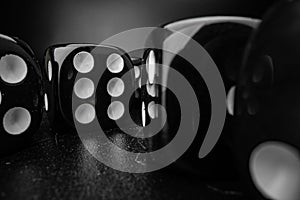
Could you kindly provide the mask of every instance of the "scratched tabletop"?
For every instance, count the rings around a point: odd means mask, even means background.
[[[75,133],[63,134],[54,133],[47,128],[47,125],[43,125],[40,131],[38,132],[34,142],[22,151],[1,159],[0,162],[0,199],[103,199],[107,200],[114,199],[135,199],[143,200],[149,199],[153,200],[160,199],[187,199],[216,200],[220,199],[224,200],[228,199],[233,200],[246,199],[245,195],[237,189],[240,184],[237,180],[217,181],[206,179],[174,170],[170,170],[170,167],[154,172],[141,174],[134,174],[117,171],[106,166],[94,158],[85,148]]]

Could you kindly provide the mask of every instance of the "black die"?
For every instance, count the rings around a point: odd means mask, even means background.
[[[258,20],[240,17],[201,17],[174,22],[163,26],[166,34],[159,34],[155,30],[150,37],[149,42],[157,45],[157,49],[153,49],[155,57],[155,63],[170,67],[181,74],[190,84],[197,97],[201,117],[199,123],[193,123],[199,113],[191,113],[190,127],[198,127],[194,143],[183,157],[176,162],[177,166],[189,172],[199,173],[201,176],[218,177],[235,176],[228,173],[232,167],[227,155],[232,145],[232,132],[234,128],[233,111],[233,99],[236,86],[238,73],[242,64],[243,53],[250,35],[259,22]],[[209,89],[204,78],[196,69],[196,67],[204,68],[207,66],[193,66],[186,58],[180,57],[185,54],[181,52],[194,51],[192,39],[201,45],[206,52],[203,56],[204,58],[207,53],[216,65],[224,84],[227,96],[227,114],[224,126],[220,140],[208,156],[208,159],[199,159],[199,150],[205,141],[210,124],[212,120],[212,102]],[[172,92],[167,89],[163,90],[159,89],[159,95],[155,98],[166,110],[168,117],[162,140],[169,141],[177,130],[175,125],[180,123],[180,106],[176,101],[177,96],[172,95]],[[168,86],[173,82],[177,82],[176,73],[157,67],[156,78]],[[185,98],[193,96],[188,91],[183,91]],[[145,55],[149,60],[151,51],[148,50]],[[188,35],[190,39],[183,39],[182,34]],[[173,53],[160,49],[174,49]],[[221,170],[217,167],[221,164],[225,167]],[[211,173],[203,173],[203,171],[208,171]],[[210,167],[215,165],[215,168]],[[224,104],[226,100],[224,97]]]
[[[32,138],[32,136],[38,129],[41,122],[43,111],[43,103],[44,99],[42,89],[42,80],[41,71],[32,51],[26,43],[16,38],[12,38],[7,36],[1,35],[0,38],[0,95],[0,115],[1,119],[0,128],[0,155],[6,155],[14,151],[19,150],[28,144]]]
[[[90,125],[98,120],[102,128],[106,130],[116,128],[117,126],[116,121],[126,121],[127,118],[124,113],[124,102],[118,100],[128,92],[134,92],[127,89],[132,88],[135,84],[134,75],[133,65],[129,57],[125,52],[118,48],[98,45],[86,44],[69,44],[67,45],[57,45],[48,48],[45,55],[45,69],[43,70],[48,80],[44,82],[46,90],[45,94],[48,96],[48,102],[47,112],[54,130],[61,132],[68,132],[75,130],[75,122],[80,126]],[[121,76],[129,72],[127,76],[123,80]]]

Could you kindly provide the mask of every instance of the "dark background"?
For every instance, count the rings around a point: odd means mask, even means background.
[[[40,60],[46,48],[51,45],[59,43],[70,43],[74,42],[81,43],[99,43],[108,37],[120,32],[133,28],[147,26],[157,26],[172,21],[184,18],[209,15],[234,15],[254,17],[261,17],[264,12],[274,1],[268,0],[171,0],[86,0],[56,0],[42,1],[38,0],[26,1],[11,1],[1,2],[0,20],[1,19],[0,33],[12,36],[17,36],[29,44],[38,56]]]

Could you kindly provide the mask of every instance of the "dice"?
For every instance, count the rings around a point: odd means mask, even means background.
[[[40,125],[43,113],[44,99],[43,95],[41,70],[33,52],[27,44],[19,39],[3,35],[0,35],[0,114],[1,121],[0,126],[0,156],[8,155],[21,149],[30,143],[33,135],[38,129]]]
[[[84,125],[89,124],[98,119],[102,129],[107,130],[113,129],[119,127],[115,122],[119,120],[122,125],[126,126],[126,119],[129,119],[125,111],[125,102],[122,102],[123,96],[129,96],[128,92],[135,92],[132,89],[136,83],[132,61],[126,53],[119,48],[113,47],[89,44],[67,44],[49,47],[46,52],[44,61],[45,67],[43,71],[45,76],[48,79],[44,82],[45,86],[45,94],[48,98],[48,103],[47,112],[54,130],[60,132],[73,132],[76,128],[74,122]],[[74,102],[77,104],[72,106]]]
[[[236,174],[230,174],[233,166],[229,154],[231,153],[232,133],[234,127],[233,114],[233,98],[238,78],[238,72],[241,66],[242,62],[243,53],[250,35],[254,29],[259,24],[259,20],[255,19],[239,17],[203,17],[178,21],[162,27],[170,31],[165,38],[157,38],[157,34],[153,34],[154,43],[159,45],[161,49],[173,49],[175,54],[153,49],[156,59],[156,63],[168,66],[182,74],[188,80],[197,96],[200,110],[200,121],[197,135],[195,141],[183,157],[175,163],[180,169],[205,176],[218,178],[232,176]],[[198,157],[200,147],[205,140],[206,134],[211,118],[211,101],[209,91],[204,78],[198,72],[195,67],[178,54],[184,50],[190,48],[190,40],[183,40],[177,32],[179,32],[188,36],[200,44],[214,61],[223,79],[227,97],[227,114],[223,131],[220,140],[209,155],[201,161]],[[176,100],[176,96],[169,90],[163,88],[159,94],[157,101],[161,103],[166,110],[168,118],[163,140],[171,140],[176,129],[175,125],[180,124],[180,106]],[[160,80],[166,85],[171,82],[178,81],[175,75],[167,70],[162,70],[158,66],[155,78]],[[196,117],[197,113],[191,113],[191,126],[197,127],[197,124],[192,122]],[[187,90],[185,96],[187,97],[191,95]],[[151,54],[147,53],[149,59]],[[218,167],[222,165],[222,170]]]
[[[167,119],[165,111],[160,105],[162,104],[162,93],[164,89],[167,90],[167,88],[158,83],[158,78],[159,68],[157,58],[157,52],[150,49],[146,49],[143,53],[142,62],[134,66],[138,87],[137,94],[138,100],[135,105],[139,105],[137,110],[141,110],[141,115],[139,115],[137,123],[139,126],[143,127],[143,132],[146,142],[149,146],[149,150],[154,151],[162,148],[169,143],[176,134],[170,135],[172,134],[166,135],[164,130],[166,129],[170,130],[166,122]],[[175,99],[174,104],[173,110],[179,112],[174,112],[173,116],[180,120],[180,111],[178,110],[180,107],[179,102],[174,98],[171,99]],[[173,127],[178,128],[174,123]],[[174,95],[173,92],[169,94]]]
[[[299,37],[300,31],[300,1],[282,1],[274,6],[265,16],[261,24],[249,43],[247,52],[245,54],[244,64],[241,70],[236,93],[234,112],[237,119],[236,130],[234,136],[235,152],[238,162],[238,167],[243,177],[245,189],[252,199],[286,199],[295,200],[300,198],[300,158],[299,154],[300,146],[300,137],[298,132],[299,124],[299,116],[300,96],[298,92],[300,85],[300,62],[299,58],[300,52],[300,41]]]

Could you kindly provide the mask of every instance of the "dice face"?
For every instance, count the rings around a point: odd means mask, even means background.
[[[223,80],[227,97],[227,115],[224,127],[220,141],[208,157],[210,158],[203,162],[197,158],[201,145],[205,139],[209,124],[211,120],[211,101],[209,91],[207,86],[205,80],[199,72],[184,58],[180,57],[179,53],[189,47],[190,40],[181,40],[176,34],[181,35],[171,31],[165,39],[155,38],[155,34],[152,35],[155,44],[160,44],[160,49],[173,49],[179,55],[159,50],[153,49],[156,59],[156,63],[168,66],[183,75],[189,82],[197,96],[201,115],[196,138],[194,143],[186,155],[181,159],[176,162],[180,168],[186,168],[190,171],[202,174],[201,169],[205,169],[206,163],[212,173],[207,173],[218,178],[222,177],[230,171],[232,171],[231,166],[225,166],[222,170],[217,168],[220,164],[229,163],[228,158],[229,147],[226,145],[231,136],[233,128],[233,107],[234,103],[233,99],[237,81],[237,75],[242,63],[243,53],[250,35],[253,30],[258,24],[260,20],[238,17],[208,17],[206,18],[198,18],[171,23],[164,26],[165,29],[182,33],[188,36],[200,44],[206,51],[212,59],[218,68]],[[172,95],[172,92],[162,89],[159,93],[158,100],[166,109],[168,118],[167,123],[168,127],[164,130],[166,136],[177,130],[171,128],[175,124],[180,123],[175,113],[180,112],[175,102],[176,96]],[[171,82],[177,81],[175,74],[170,71],[158,67],[155,78],[165,85]],[[191,116],[191,126],[197,127],[193,123],[193,116]],[[189,97],[190,93],[186,92],[186,97]],[[211,166],[216,166],[216,169],[212,169]],[[167,137],[163,139],[171,139]]]
[[[244,64],[241,70],[239,80],[236,91],[235,115],[237,119],[236,135],[234,134],[234,141],[235,150],[240,170],[243,176],[247,191],[256,199],[299,199],[300,175],[300,159],[299,152],[300,148],[299,125],[298,121],[299,117],[299,77],[300,73],[299,66],[300,41],[299,37],[300,31],[300,26],[294,25],[299,23],[299,1],[292,2],[284,1],[275,6],[265,17],[249,43],[249,47],[245,54]]]
[[[70,45],[63,45],[50,47],[47,51],[45,57],[45,77],[49,77],[46,83],[46,93],[49,100],[48,113],[49,117],[52,122],[55,129],[60,130],[75,129],[74,119],[79,125],[90,124],[97,118],[102,128],[106,130],[116,128],[116,120],[124,121],[129,117],[125,115],[125,104],[119,99],[123,96],[128,93],[135,83],[133,67],[130,59],[126,53],[117,48],[98,45],[82,44],[72,44]],[[127,73],[129,74],[125,78],[121,77]],[[72,102],[76,102],[74,106],[72,108]]]
[[[29,143],[31,137],[39,128],[42,117],[44,101],[42,90],[42,82],[41,71],[32,51],[26,43],[18,39],[0,35],[0,40],[0,94],[0,119],[1,117],[0,130],[1,145],[0,149],[1,151],[0,155],[7,155],[22,148]]]

